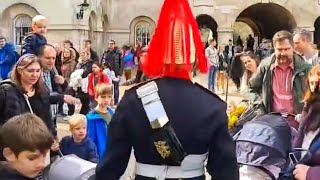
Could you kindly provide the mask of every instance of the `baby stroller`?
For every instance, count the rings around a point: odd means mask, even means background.
[[[288,156],[291,150],[292,130],[290,126],[284,117],[280,114],[266,114],[244,124],[243,127],[234,137],[236,144],[237,159],[240,166],[240,180],[256,180],[260,179],[267,180],[274,180],[278,177],[280,172],[286,168],[288,163]]]

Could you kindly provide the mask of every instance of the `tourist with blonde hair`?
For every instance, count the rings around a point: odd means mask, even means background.
[[[38,51],[40,47],[48,43],[44,35],[47,31],[47,18],[41,15],[36,15],[32,20],[32,24],[31,29],[32,27],[32,32],[27,35],[24,39],[22,43],[22,55],[28,53],[38,55]]]
[[[64,77],[67,82],[69,82],[69,81],[71,74],[74,70],[77,63],[76,56],[76,52],[71,48],[64,48],[64,49],[61,55],[62,66],[61,67],[62,76]]]
[[[94,143],[91,139],[87,138],[87,121],[86,116],[85,116],[81,114],[75,114],[70,117],[69,124],[69,129],[72,135],[71,136],[67,136],[62,139],[60,143],[60,149],[62,154],[65,155],[74,154],[83,159],[92,162],[96,163],[98,160],[96,145]]]

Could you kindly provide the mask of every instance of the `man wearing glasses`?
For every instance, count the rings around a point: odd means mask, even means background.
[[[124,66],[122,58],[122,53],[120,49],[118,49],[114,40],[109,40],[108,47],[108,49],[103,53],[101,62],[107,67],[115,72],[115,74],[118,78],[120,80],[123,72],[123,66]],[[119,100],[119,81],[115,81],[113,82],[114,88],[114,104],[117,105]]]

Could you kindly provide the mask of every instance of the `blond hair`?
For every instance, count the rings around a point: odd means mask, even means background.
[[[37,16],[33,17],[32,22],[32,26],[33,26],[39,23],[47,20],[47,18],[45,16],[41,15],[35,15]]]
[[[104,83],[100,83],[102,84],[97,84],[95,87],[95,97],[97,97],[103,95],[112,95],[113,93],[113,87],[114,86],[110,85]]]
[[[86,125],[87,120],[86,116],[81,114],[75,114],[71,116],[69,122],[69,128],[71,132],[75,127],[81,123],[85,123]]]

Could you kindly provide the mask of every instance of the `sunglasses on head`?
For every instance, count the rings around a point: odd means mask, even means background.
[[[16,64],[17,66],[17,67],[21,65],[21,63],[26,62],[24,61],[29,61],[25,63],[26,65],[31,63],[33,60],[33,59],[37,59],[38,57],[36,55],[32,54],[24,54],[26,55],[22,55],[19,59]]]

